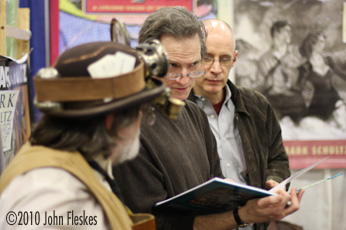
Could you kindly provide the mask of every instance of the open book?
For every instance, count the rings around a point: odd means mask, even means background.
[[[236,207],[244,205],[247,200],[251,199],[264,197],[276,194],[263,189],[224,180],[216,177],[200,185],[171,198],[158,203],[154,206],[156,211],[163,210],[174,211],[191,214],[208,214],[222,212],[235,209]]]
[[[326,157],[318,162],[297,172],[291,176],[269,191],[259,188],[251,186],[228,181],[220,178],[214,178],[202,184],[166,200],[157,203],[154,208],[156,212],[162,210],[191,214],[209,214],[222,212],[232,210],[239,206],[244,205],[248,200],[258,198],[274,195],[276,190],[280,188],[284,189],[286,184],[290,182],[292,179],[296,178],[305,173],[326,159]]]

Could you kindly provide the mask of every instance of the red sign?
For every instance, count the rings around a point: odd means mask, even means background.
[[[186,7],[188,11],[194,12],[195,8],[195,0],[83,0],[83,9],[85,13],[90,14],[128,14],[149,14],[160,8],[171,6],[182,6]]]
[[[346,140],[324,140],[306,141],[302,141],[284,141],[284,145],[289,156],[290,164],[290,169],[299,169],[304,168],[312,164],[318,160],[322,159],[328,156],[329,157],[315,168],[346,168]]]

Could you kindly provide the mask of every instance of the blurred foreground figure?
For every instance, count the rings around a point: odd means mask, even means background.
[[[122,199],[112,174],[112,166],[133,158],[137,155],[139,147],[139,136],[143,105],[162,95],[165,89],[162,83],[145,75],[149,70],[145,68],[145,63],[135,50],[127,46],[111,42],[95,42],[81,45],[68,50],[59,57],[54,67],[41,69],[35,78],[36,105],[44,114],[31,136],[29,142],[24,145],[2,175],[0,182],[0,229],[77,229],[135,229],[141,224],[147,223],[155,230],[154,216],[148,214],[132,214],[121,201]],[[21,218],[21,214],[29,215],[29,222]]]

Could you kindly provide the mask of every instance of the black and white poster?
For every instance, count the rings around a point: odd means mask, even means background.
[[[264,1],[242,0],[236,0],[234,4],[235,24],[234,28],[237,42],[238,58],[235,67],[235,84],[255,89],[263,93],[275,109],[281,123],[285,145],[292,160],[293,166],[296,158],[300,164],[297,168],[304,167],[302,159],[321,158],[331,155],[330,160],[322,167],[330,167],[335,168],[346,167],[346,45],[343,41],[344,1],[338,0],[268,0]]]

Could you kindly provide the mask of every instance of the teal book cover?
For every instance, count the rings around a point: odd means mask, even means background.
[[[235,209],[236,207],[244,205],[248,199],[260,198],[276,194],[260,188],[228,181],[220,178],[214,178],[206,182],[187,191],[169,199],[159,202],[155,206],[155,211],[165,210],[166,211],[171,211],[189,214],[210,214],[222,212]]]

